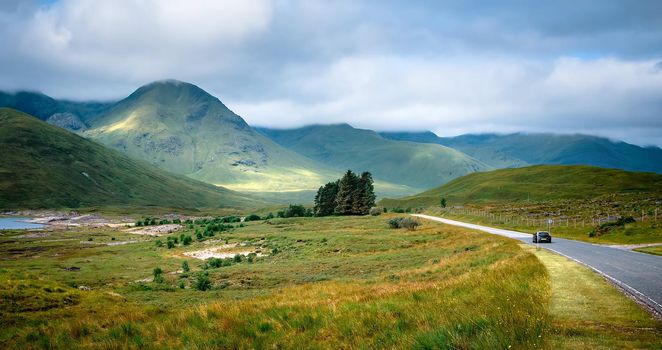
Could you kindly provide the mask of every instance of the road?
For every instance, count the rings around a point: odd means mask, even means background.
[[[539,246],[578,262],[592,269],[606,278],[655,312],[659,318],[662,314],[662,256],[658,256],[577,241],[553,237],[552,243],[539,244]],[[421,214],[412,214],[418,217],[448,224],[486,232],[519,240],[528,244],[532,244],[532,235],[525,233],[467,223]]]

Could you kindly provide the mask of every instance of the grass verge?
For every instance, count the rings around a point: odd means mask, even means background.
[[[533,246],[522,244],[521,248],[536,255],[548,270],[551,286],[550,316],[551,324],[551,346],[556,349],[659,349],[662,344],[662,322],[657,320],[601,277],[589,269],[566,258],[543,249],[536,250]]]

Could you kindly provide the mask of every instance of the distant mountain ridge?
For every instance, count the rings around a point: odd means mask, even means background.
[[[215,97],[195,85],[174,80],[162,80],[140,87],[126,98],[116,102],[78,102],[58,100],[34,92],[0,93],[0,106],[8,106],[32,113],[41,119],[106,145],[134,158],[144,160],[163,169],[209,183],[244,192],[261,192],[271,199],[290,193],[289,198],[298,200],[309,198],[320,185],[337,178],[344,170],[371,171],[375,177],[376,189],[380,196],[395,196],[414,193],[436,186],[469,173],[501,168],[521,167],[538,164],[583,164],[628,170],[662,172],[662,149],[646,148],[588,135],[520,134],[499,135],[495,134],[465,135],[454,137],[439,137],[431,132],[378,132],[353,128],[349,124],[317,125],[287,130],[252,127]]]
[[[214,186],[179,175],[168,173],[144,162],[131,159],[118,152],[21,112],[6,108],[0,108],[0,146],[4,153],[0,160],[0,208],[7,209],[40,208],[71,208],[95,206],[152,206],[195,209],[200,208],[251,207],[268,205],[264,201],[220,187]]]
[[[590,165],[634,171],[649,171],[662,173],[662,149],[655,147],[642,147],[619,141],[614,141],[601,137],[577,134],[571,135],[561,135],[546,133],[520,133],[500,135],[496,134],[470,134],[453,137],[438,137],[430,132],[382,132],[381,135],[389,139],[441,144],[459,150],[496,168],[515,167],[543,164],[584,165]]]
[[[343,168],[370,170],[375,177],[414,188],[423,189],[438,185],[457,177],[473,172],[491,169],[491,167],[456,150],[440,145],[390,140],[384,138],[374,131],[354,128],[348,124],[336,124],[334,125],[315,125],[294,129],[283,130],[279,129],[257,128],[258,131],[266,135],[281,145],[327,165]]]

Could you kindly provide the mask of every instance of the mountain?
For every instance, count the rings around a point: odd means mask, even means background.
[[[370,130],[355,129],[346,123],[336,125],[316,125],[295,129],[286,130],[258,128],[259,131],[281,145],[322,163],[342,169],[369,170],[377,178],[393,183],[402,184],[417,189],[424,189],[444,183],[454,178],[473,172],[490,169],[490,167],[460,152],[441,145],[389,140]]]
[[[400,199],[383,199],[380,204],[389,207],[420,207],[438,205],[442,196],[452,203],[516,201],[538,201],[562,199],[582,199],[617,193],[653,193],[658,198],[662,193],[662,175],[654,173],[632,172],[615,169],[608,169],[592,166],[537,165],[528,167],[497,170],[470,174],[456,179],[443,185],[418,194]]]
[[[132,157],[145,160],[164,169],[196,179],[235,190],[250,191],[289,191],[316,190],[321,184],[339,177],[339,172],[280,146],[252,129],[244,120],[229,109],[218,99],[192,84],[171,80],[156,82],[143,86],[92,121],[83,135],[120,151]]]
[[[115,103],[109,102],[78,102],[63,100],[57,100],[41,93],[22,91],[14,93],[0,92],[0,107],[5,107],[15,109],[34,116],[53,124],[74,131],[80,131],[85,129],[91,120],[108,110]]]
[[[0,208],[12,209],[27,208],[44,208],[104,206],[126,205],[131,206],[154,206],[188,208],[246,207],[265,204],[251,197],[174,174],[168,173],[144,162],[133,160],[122,154],[21,112],[6,108],[0,108],[0,148],[4,154],[0,158]]]
[[[608,168],[614,168],[635,171],[649,171],[662,173],[662,149],[655,147],[641,147],[623,142],[619,142],[600,137],[576,134],[572,135],[562,135],[541,133],[533,134],[520,133],[503,135],[493,134],[464,135],[455,137],[441,138],[430,132],[414,133],[385,133],[380,134],[389,139],[441,144],[461,151],[496,168],[515,167],[538,164],[593,165]]]

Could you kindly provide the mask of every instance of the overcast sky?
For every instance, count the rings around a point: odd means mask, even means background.
[[[191,82],[213,94],[254,126],[293,127],[309,124],[347,122],[355,126],[380,130],[431,130],[442,136],[484,132],[538,131],[597,134],[642,145],[662,145],[662,2],[658,0],[614,1],[382,1],[156,0],[79,0],[31,1],[1,0],[0,5],[0,90],[35,89],[57,98],[109,100],[125,97],[138,87],[152,81],[170,78]]]

